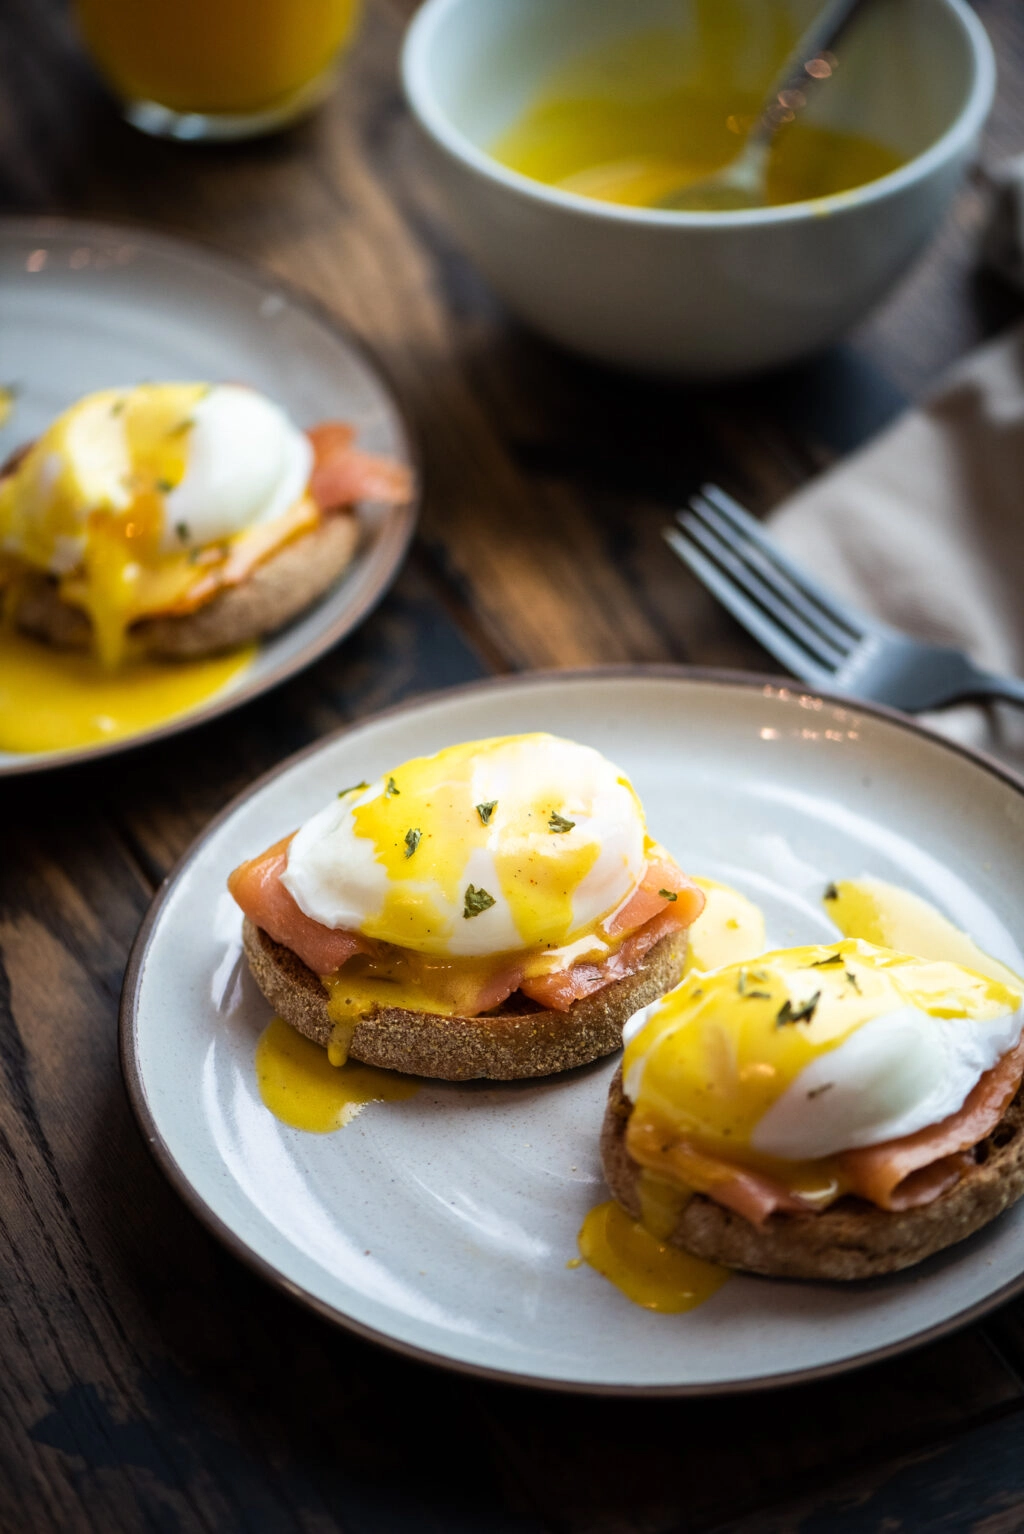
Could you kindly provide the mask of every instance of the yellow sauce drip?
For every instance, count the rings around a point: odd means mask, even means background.
[[[329,1004],[328,1011],[333,1023],[332,1034],[327,1047],[328,1058],[331,1066],[339,1069],[347,1064],[355,1031],[359,1021],[359,1015],[354,1011],[339,1014],[336,1008]],[[347,1004],[351,1009],[352,1004],[350,1000]]]
[[[353,1029],[359,1018],[382,1008],[399,1008],[445,1016],[465,1015],[478,999],[481,989],[502,963],[502,955],[448,961],[397,949],[384,955],[355,954],[337,974],[321,977],[329,995],[328,1012],[336,1025],[351,1022]],[[529,953],[523,960],[523,972],[528,972]]]
[[[650,1310],[662,1313],[677,1313],[695,1308],[713,1295],[729,1277],[726,1269],[699,1259],[668,1245],[632,1218],[613,1200],[597,1206],[588,1212],[578,1237],[580,1253],[587,1263],[611,1282],[632,1302]]]
[[[686,973],[693,969],[708,970],[753,959],[766,950],[765,918],[759,908],[739,891],[710,879],[695,877],[694,881],[706,894],[706,904],[703,911],[690,928]]]
[[[367,1103],[379,1101],[399,1101],[413,1096],[420,1088],[416,1079],[352,1062],[339,1068],[331,1063],[326,1051],[301,1035],[281,1018],[274,1017],[261,1035],[256,1049],[256,1069],[261,1099],[273,1115],[291,1127],[314,1133],[328,1133],[347,1125]]]
[[[641,1169],[638,1183],[641,1207],[640,1222],[645,1229],[660,1240],[668,1240],[692,1195],[692,1191],[646,1169]]]
[[[879,879],[867,877],[861,879],[841,881],[831,886],[823,906],[843,935],[915,955],[923,959],[946,960],[985,975],[1012,989],[1020,989],[1021,977],[983,951],[977,944],[923,897]]]
[[[220,656],[187,662],[131,661],[115,672],[105,668],[92,655],[61,650],[12,632],[0,632],[0,749],[13,752],[63,750],[92,745],[137,734],[191,710],[218,694],[247,670],[256,654],[254,645]]]
[[[765,4],[757,16],[734,0],[696,0],[693,32],[664,28],[625,36],[576,60],[556,74],[518,120],[491,147],[495,158],[518,172],[564,190],[610,202],[649,207],[679,187],[710,175],[736,156],[774,75],[797,40],[789,18],[777,4]],[[766,204],[777,205],[824,197],[865,184],[896,169],[903,160],[891,150],[863,136],[827,129],[800,118],[777,137],[768,166]],[[750,73],[750,58],[760,59],[760,69]]]

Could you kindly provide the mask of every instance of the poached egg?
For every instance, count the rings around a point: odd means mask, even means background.
[[[111,665],[120,660],[129,623],[147,614],[188,610],[189,595],[251,529],[281,522],[283,540],[297,530],[287,516],[305,497],[313,465],[312,444],[276,404],[255,390],[234,384],[154,383],[93,393],[74,404],[49,426],[0,485],[0,550],[11,562],[58,579],[61,597],[90,614],[100,658]],[[309,525],[315,521],[316,507],[309,502]]]
[[[853,938],[831,944],[776,951],[708,973],[693,971],[674,991],[634,1016],[625,1028],[624,1085],[637,1111],[729,1161],[766,1157],[783,1162],[805,1163],[914,1134],[958,1111],[981,1076],[1020,1040],[1024,1016],[1021,991],[955,962],[921,959]]]
[[[597,928],[633,894],[645,874],[650,848],[642,808],[629,779],[596,750],[544,733],[467,742],[408,762],[373,782],[347,790],[295,833],[282,882],[305,915],[326,927],[348,929],[421,954],[468,958],[547,948],[563,963],[603,948]]]

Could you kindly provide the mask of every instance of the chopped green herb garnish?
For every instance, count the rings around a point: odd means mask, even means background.
[[[808,1091],[806,1095],[810,1101],[822,1095],[833,1088],[834,1083],[830,1082],[826,1082],[819,1086]]]
[[[125,399],[118,399],[113,402],[110,412],[112,416],[118,416],[124,411],[126,403]]]
[[[478,915],[495,904],[495,899],[486,890],[469,885],[465,891],[463,916],[467,919]]]
[[[158,478],[156,481],[156,489],[163,494],[169,494],[175,488],[172,482],[164,478]],[[179,524],[180,527],[185,524]]]
[[[854,973],[846,970],[845,975],[847,980],[859,994],[862,994],[858,981]]]
[[[167,432],[168,437],[176,437],[182,435],[193,427],[195,423],[193,417],[189,417],[183,419]]]
[[[186,522],[182,521],[175,524],[175,532],[180,542],[185,543],[189,541],[190,535],[190,529]],[[165,483],[161,481],[157,483],[159,487]]]
[[[407,859],[413,855],[418,846],[422,836],[421,830],[417,828],[411,828],[406,834],[405,839],[406,853],[405,855]]]
[[[811,998],[795,1007],[789,998],[785,1000],[776,1017],[776,1027],[807,1021],[811,1021],[821,996],[821,992],[817,991]]]
[[[401,793],[395,782],[395,778],[389,776],[386,783],[385,794],[388,797],[397,796]]]
[[[835,953],[823,959],[813,963],[808,967],[829,967],[838,966],[843,963],[843,956],[839,953]]]
[[[839,899],[839,891],[835,883],[829,883],[824,892],[824,901],[835,901]]]
[[[671,902],[675,902],[678,898],[678,893],[667,889],[659,889],[658,893],[660,897],[664,898]]]
[[[576,823],[564,817],[556,812],[553,812],[548,822],[549,829],[555,833],[565,833],[573,829]]]
[[[338,792],[338,798],[342,798],[351,793],[366,789],[369,785],[365,780],[359,783],[346,788]]]
[[[495,809],[497,805],[497,800],[478,804],[475,807],[480,820],[483,825],[489,825]]]
[[[747,983],[748,975],[745,968],[741,968],[738,973],[737,984],[738,994],[745,999],[771,999],[771,993],[766,991],[749,989]],[[763,980],[765,978],[763,972],[758,972],[755,978]]]

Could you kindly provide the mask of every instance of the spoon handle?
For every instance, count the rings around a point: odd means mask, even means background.
[[[767,147],[781,127],[792,120],[806,103],[809,94],[815,85],[833,74],[833,64],[825,56],[853,19],[872,0],[827,0],[790,53],[766,96],[766,104],[747,138],[746,150],[755,145]]]

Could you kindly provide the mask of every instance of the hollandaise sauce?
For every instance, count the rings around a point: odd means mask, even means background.
[[[950,961],[987,976],[1013,989],[1020,987],[1020,977],[984,951],[926,899],[910,891],[877,878],[865,877],[860,879],[840,881],[829,886],[824,899],[825,910],[844,936],[855,938],[927,959]]]
[[[66,750],[123,738],[146,730],[198,707],[241,677],[253,661],[255,646],[201,660],[186,662],[136,661],[111,672],[92,654],[61,650],[18,634],[0,631],[0,751],[21,752]]]
[[[693,31],[666,28],[627,35],[581,57],[554,75],[524,113],[490,148],[496,159],[524,175],[567,191],[613,203],[649,207],[685,184],[705,179],[736,156],[763,103],[764,94],[797,39],[788,15],[769,0],[752,16],[752,7],[730,0],[699,0],[692,6]],[[895,170],[903,161],[891,148],[855,133],[832,130],[800,116],[777,134],[767,172],[767,206],[820,198],[865,184]],[[751,73],[750,58],[758,58],[761,66]]]
[[[663,1313],[678,1313],[692,1309],[711,1297],[729,1277],[726,1269],[694,1257],[668,1244],[630,1216],[613,1200],[597,1206],[588,1213],[579,1234],[579,1250],[586,1262],[611,1282],[630,1300],[646,1309]]]
[[[759,908],[739,891],[710,879],[694,877],[694,881],[705,893],[706,905],[690,928],[686,973],[693,969],[709,970],[755,958],[766,950],[765,918]]]
[[[325,1050],[304,1037],[283,1020],[275,1016],[261,1035],[256,1052],[256,1068],[260,1094],[265,1105],[278,1119],[291,1127],[314,1133],[329,1133],[350,1123],[369,1102],[406,1100],[418,1091],[420,1082],[400,1074],[350,1062],[339,1068],[332,1065]]]

